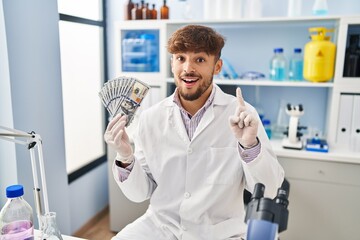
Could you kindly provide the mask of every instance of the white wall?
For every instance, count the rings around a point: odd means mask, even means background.
[[[11,101],[10,80],[9,72],[8,67],[8,58],[6,36],[5,26],[3,12],[3,4],[0,0],[0,54],[1,52],[0,62],[0,126],[4,126],[9,128],[13,128],[13,122]],[[4,205],[6,200],[5,191],[6,187],[17,183],[16,161],[15,146],[13,143],[0,139],[0,207]]]

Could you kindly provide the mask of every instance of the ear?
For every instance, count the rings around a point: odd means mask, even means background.
[[[215,62],[214,75],[215,75],[219,74],[222,68],[223,63],[222,59],[218,59],[216,63]]]

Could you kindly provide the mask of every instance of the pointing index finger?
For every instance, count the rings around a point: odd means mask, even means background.
[[[240,87],[237,87],[236,92],[236,96],[238,100],[240,106],[241,106],[245,107],[245,103],[244,99],[242,95],[242,92]]]

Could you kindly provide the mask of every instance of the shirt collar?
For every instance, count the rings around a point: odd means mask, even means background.
[[[206,110],[214,101],[216,89],[214,85],[213,87],[210,95],[201,109],[198,110],[198,112],[202,110],[202,109]],[[176,88],[173,99],[173,101],[180,109],[182,111],[187,112],[185,113],[189,114],[183,107],[181,104],[181,102],[179,96],[178,88]],[[197,113],[193,114],[196,115]]]

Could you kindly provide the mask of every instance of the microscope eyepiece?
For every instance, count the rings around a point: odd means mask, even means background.
[[[265,186],[261,183],[256,183],[254,189],[254,191],[251,197],[251,200],[255,199],[259,199],[263,197],[264,196]]]

